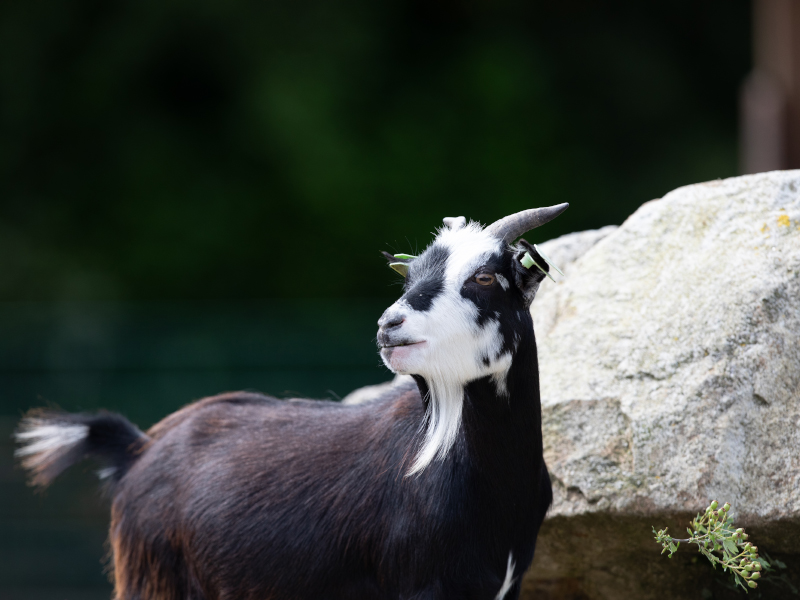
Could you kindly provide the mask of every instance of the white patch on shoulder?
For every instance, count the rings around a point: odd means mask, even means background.
[[[509,552],[506,574],[505,579],[494,600],[503,600],[513,584],[515,579],[514,575],[515,565],[512,552]]]
[[[82,424],[59,424],[37,419],[31,419],[23,422],[23,430],[16,433],[15,440],[22,445],[14,452],[14,456],[25,458],[26,467],[30,468],[48,462],[53,455],[65,447],[79,443],[89,435],[89,426]]]
[[[501,274],[499,273],[495,273],[495,276],[497,280],[500,284],[503,290],[506,291],[508,290],[510,285],[508,280]]]

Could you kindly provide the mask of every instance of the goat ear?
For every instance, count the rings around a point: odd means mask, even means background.
[[[406,254],[398,254],[394,255],[387,253],[389,252],[382,251],[383,256],[389,261],[389,267],[405,277],[407,276],[410,262],[417,257]]]
[[[515,276],[517,285],[522,292],[528,303],[532,302],[540,284],[546,276],[553,279],[549,272],[550,268],[549,262],[544,259],[537,250],[535,246],[530,244],[525,239],[520,239],[513,261],[515,265]]]

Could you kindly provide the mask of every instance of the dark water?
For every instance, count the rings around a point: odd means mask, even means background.
[[[73,468],[42,495],[24,486],[23,475],[14,465],[10,435],[18,418],[27,408],[52,404],[71,411],[105,409],[120,411],[143,429],[190,401],[226,390],[249,389],[277,395],[335,399],[360,386],[385,381],[392,376],[380,363],[375,347],[376,322],[388,301],[333,302],[311,301],[238,304],[24,304],[0,305],[0,597],[4,600],[91,600],[109,597],[111,588],[103,569],[109,503],[101,497],[90,463]]]

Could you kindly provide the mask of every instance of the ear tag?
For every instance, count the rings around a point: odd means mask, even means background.
[[[564,274],[551,260],[541,249],[538,245],[534,244],[534,247],[539,255],[553,268],[564,278]]]
[[[550,273],[537,263],[531,256],[527,251],[520,261],[523,266],[527,269],[529,269],[534,265],[548,277],[555,282],[555,280]]]
[[[390,268],[391,268],[400,274],[404,277],[408,275],[409,268],[408,264],[404,262],[395,262],[389,264]],[[392,255],[397,259],[404,261],[410,260],[418,257],[417,256],[402,253]]]
[[[388,266],[400,274],[404,277],[406,277],[408,273],[408,265],[405,263],[398,262],[396,263],[390,263]]]

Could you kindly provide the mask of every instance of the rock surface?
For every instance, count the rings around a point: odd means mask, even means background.
[[[737,523],[746,526],[761,550],[786,559],[788,577],[796,581],[800,567],[800,358],[800,171],[766,173],[689,186],[643,205],[618,229],[569,235],[541,245],[567,276],[556,284],[545,282],[533,305],[540,364],[545,455],[556,495],[540,538],[534,565],[525,578],[524,598],[725,598],[728,575],[713,571],[706,560],[691,562],[697,552],[686,549],[669,561],[652,539],[650,525],[683,532],[691,517],[715,498],[732,503]],[[779,587],[762,582],[763,597],[785,597]]]
[[[693,516],[714,499],[731,502],[737,525],[745,527],[761,550],[789,565],[777,573],[800,589],[800,171],[766,173],[688,186],[643,205],[621,226],[572,234],[540,244],[547,256],[566,273],[557,283],[543,282],[532,307],[539,352],[545,455],[554,488],[554,502],[540,534],[534,563],[524,578],[521,598],[562,600],[595,599],[741,598],[730,584],[730,576],[712,568],[694,549],[682,549],[671,559],[661,555],[650,526],[683,532]],[[754,598],[798,598],[784,582],[766,576]],[[383,387],[355,391],[350,401],[364,401]]]

